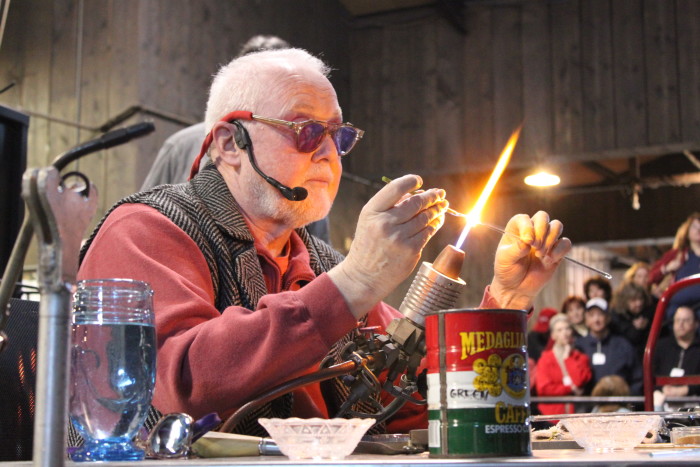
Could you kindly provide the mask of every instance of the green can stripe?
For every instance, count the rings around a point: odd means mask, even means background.
[[[530,426],[527,420],[523,423],[498,423],[495,418],[494,409],[478,409],[462,409],[448,410],[449,428],[446,441],[448,448],[445,452],[441,443],[442,439],[439,435],[441,428],[440,415],[439,411],[432,410],[428,412],[430,439],[429,451],[431,457],[468,457],[482,457],[505,456],[521,456],[531,454],[530,435]]]

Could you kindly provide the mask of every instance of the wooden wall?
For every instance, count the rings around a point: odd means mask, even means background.
[[[612,157],[611,152],[682,143],[697,145],[700,137],[700,2],[694,0],[524,0],[464,3],[464,34],[432,9],[357,21],[352,32],[352,61],[353,117],[369,128],[362,150],[347,165],[353,172],[370,176],[409,170],[442,175],[489,170],[508,136],[522,122],[525,129],[511,167],[526,166],[540,158],[569,160]]]
[[[359,148],[346,160],[346,170],[370,180],[412,172],[422,174],[428,186],[445,187],[453,207],[466,211],[474,202],[510,133],[523,122],[523,133],[510,168],[527,168],[539,162],[557,163],[672,152],[674,148],[700,149],[700,2],[696,0],[515,0],[464,2],[463,32],[432,8],[382,15],[356,21],[352,30],[351,111],[355,123],[368,130]],[[642,196],[642,210],[633,212],[629,198],[616,191],[570,196],[537,194],[509,198],[497,190],[487,209],[484,220],[503,225],[512,214],[545,209],[564,221],[569,236],[579,242],[673,236],[676,228],[692,210],[697,210],[700,186],[646,190]],[[478,305],[483,285],[489,281],[495,244],[487,242],[469,251],[470,260],[463,275],[476,284],[465,297],[464,305]],[[455,241],[462,225],[449,217],[444,229],[423,253],[431,261],[445,244]],[[559,305],[562,291],[552,294],[549,305]],[[346,190],[368,191],[350,181]],[[501,188],[506,188],[516,180],[505,180]],[[398,291],[394,299],[400,301],[404,291]]]

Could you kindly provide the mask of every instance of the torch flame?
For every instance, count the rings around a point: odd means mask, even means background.
[[[480,223],[481,217],[481,213],[496,184],[507,166],[510,160],[513,151],[517,143],[522,128],[522,124],[513,132],[499,157],[497,164],[493,170],[489,179],[472,210],[466,216],[466,224],[455,246],[460,249],[471,228]]]

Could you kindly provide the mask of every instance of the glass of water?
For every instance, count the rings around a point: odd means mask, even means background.
[[[80,280],[74,298],[71,337],[71,366],[69,411],[71,421],[86,443],[70,454],[73,461],[101,461],[142,460],[145,452],[134,444],[132,440],[145,420],[150,404],[155,381],[156,342],[152,304],[153,293],[148,283],[125,279]]]

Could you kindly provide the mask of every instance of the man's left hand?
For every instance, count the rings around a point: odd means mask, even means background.
[[[530,309],[537,294],[551,278],[558,265],[571,248],[571,241],[567,238],[562,238],[563,224],[557,220],[550,221],[549,215],[542,210],[531,217],[521,214],[514,216],[508,223],[505,230],[512,236],[504,234],[500,242],[496,253],[493,278],[489,292],[502,308],[513,309]]]

